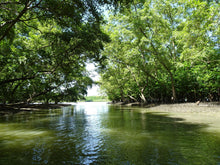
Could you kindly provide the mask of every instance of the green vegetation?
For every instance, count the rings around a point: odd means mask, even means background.
[[[103,0],[86,1],[82,0],[39,0],[35,1],[29,0],[0,1],[0,103],[12,103],[42,101],[46,102],[77,101],[86,95],[87,88],[94,83],[85,67],[87,62],[93,62],[98,65],[101,76],[100,85],[111,101],[135,101],[148,102],[155,101],[164,102],[189,100],[187,101],[195,101],[200,99],[219,100],[220,94],[220,58],[219,39],[220,33],[219,22],[220,18],[219,5],[217,1],[156,0],[123,0],[119,1]],[[103,20],[103,14],[108,8],[110,12],[107,20]]]
[[[107,97],[105,96],[86,96],[85,99],[80,100],[80,101],[91,102],[108,102],[109,101]]]
[[[173,102],[196,101],[200,100],[219,101],[220,97],[220,50],[219,46],[220,28],[220,18],[219,5],[218,1],[202,1],[194,0],[190,1],[180,0],[147,0],[145,1],[135,0],[127,9],[119,13],[109,15],[108,24],[103,27],[110,37],[112,42],[105,44],[105,50],[101,53],[109,58],[105,61],[106,69],[100,70],[101,78],[100,84],[102,89],[106,92],[110,100],[119,101],[138,101],[146,103],[153,102]]]
[[[35,0],[11,0],[9,1],[0,1],[0,103],[4,103],[31,102],[41,100],[46,102],[53,101],[57,102],[61,100],[70,101],[75,101],[83,97],[86,93],[87,87],[92,85],[93,81],[89,76],[85,68],[86,62],[94,62],[101,63],[105,57],[100,54],[100,50],[103,49],[103,43],[110,41],[108,36],[102,32],[100,26],[103,22],[102,13],[104,6],[110,5],[111,8],[120,8],[118,1],[104,0],[95,0],[91,1],[77,0]]]

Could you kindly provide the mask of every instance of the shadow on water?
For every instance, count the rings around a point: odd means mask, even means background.
[[[155,113],[138,113],[129,108],[121,110],[114,108],[109,111],[108,117],[103,121],[103,125],[110,130],[107,130],[111,138],[108,143],[110,148],[106,151],[111,151],[111,155],[115,151],[116,160],[124,160],[125,164],[220,164],[220,136],[202,131],[205,128],[209,126],[206,124],[201,124],[183,123],[184,119],[180,118],[172,118],[165,114]],[[117,150],[120,150],[120,154],[118,154]],[[114,112],[117,111],[117,114]]]
[[[15,115],[10,118],[0,118],[0,164],[71,164],[154,164],[220,164],[220,136],[210,133],[201,130],[209,125],[203,124],[196,124],[181,122],[185,119],[168,117],[166,114],[152,113],[143,113],[129,109],[125,111],[111,106],[103,105],[95,105],[88,102],[88,106],[81,105],[66,107],[61,110],[48,110],[19,114]]]

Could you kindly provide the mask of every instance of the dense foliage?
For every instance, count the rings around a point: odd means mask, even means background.
[[[117,7],[117,1],[105,0],[90,0],[86,1],[82,0],[21,0],[0,1],[0,103],[7,103],[28,102],[40,100],[48,101],[52,100],[56,102],[61,100],[70,101],[75,101],[82,97],[86,93],[87,87],[92,85],[92,80],[87,73],[85,68],[86,62],[91,61],[100,63],[105,57],[100,55],[100,51],[103,47],[103,42],[109,42],[109,37],[101,31],[100,25],[103,21],[101,14],[103,9],[108,5],[112,8]]]
[[[180,0],[148,0],[144,1],[138,0],[133,2],[131,6],[121,13],[113,14],[109,14],[108,23],[104,28],[106,32],[110,35],[112,42],[105,45],[105,50],[101,53],[109,58],[105,61],[106,69],[100,71],[101,75],[101,79],[100,83],[102,88],[107,94],[110,100],[117,101],[139,101],[147,103],[152,102],[173,102],[196,101],[200,100],[219,101],[220,95],[220,51],[219,47],[220,27],[220,7],[218,1],[202,1],[194,0],[190,1]]]

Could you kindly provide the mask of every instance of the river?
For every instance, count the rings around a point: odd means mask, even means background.
[[[147,165],[158,165],[163,164],[178,165],[185,164],[189,165],[193,164],[216,165],[220,165],[220,125],[216,126],[217,130],[206,129],[210,127],[209,123],[184,121],[186,119],[167,113],[162,113],[149,111],[137,108],[123,108],[119,106],[114,106],[103,103],[80,103],[60,109],[48,109],[36,111],[18,113],[11,116],[0,116],[0,165],[7,165],[54,164],[58,165],[65,164],[71,165],[80,164],[98,164]]]

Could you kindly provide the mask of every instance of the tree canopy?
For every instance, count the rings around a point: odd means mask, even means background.
[[[100,71],[101,75],[101,79],[100,83],[102,88],[107,94],[111,100],[118,101],[140,101],[145,103],[156,102],[177,102],[205,100],[214,101],[218,101],[220,97],[220,59],[219,38],[220,34],[219,23],[220,18],[219,5],[218,1],[205,1],[153,0],[140,1],[138,0],[132,3],[128,9],[116,14],[110,14],[108,24],[103,27],[110,36],[112,42],[106,44],[102,54],[108,57],[106,61],[106,69]]]
[[[82,0],[35,0],[7,0],[5,1],[0,1],[0,103],[7,103],[28,102],[42,100],[47,102],[50,100],[57,102],[61,100],[71,101],[75,101],[82,97],[86,94],[87,87],[92,85],[93,81],[89,76],[85,68],[86,62],[90,61],[101,63],[105,57],[100,54],[100,50],[103,49],[103,43],[110,41],[108,35],[102,32],[100,26],[103,22],[102,13],[107,4],[114,8],[120,8],[118,1],[102,0],[90,0],[86,1]],[[128,2],[122,1],[126,4]]]
[[[212,0],[201,1],[195,0],[190,1],[178,0],[123,0],[119,1],[103,0],[35,0],[6,0],[0,2],[0,103],[11,103],[41,101],[47,102],[52,101],[75,101],[81,99],[86,93],[87,87],[91,86],[93,82],[86,70],[86,62],[96,62],[100,67],[101,78],[100,83],[102,88],[111,100],[151,102],[194,101],[203,99],[215,101],[220,98],[220,56],[219,41],[220,31],[219,26],[220,14],[218,1]],[[111,12],[106,16],[106,9]],[[107,20],[102,19],[104,14]]]

